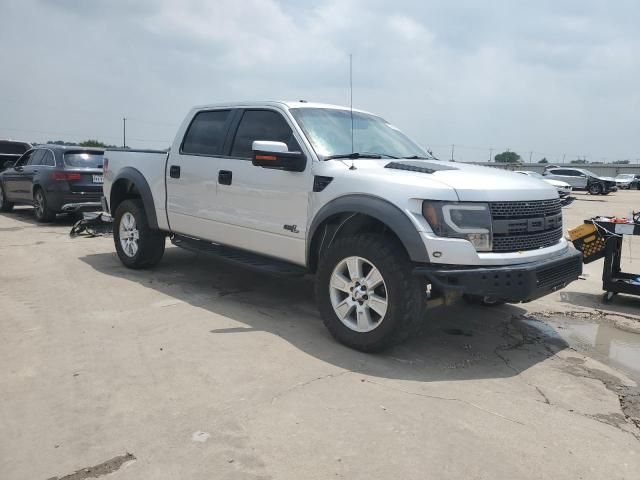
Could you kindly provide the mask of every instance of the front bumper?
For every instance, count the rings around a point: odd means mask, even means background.
[[[531,301],[563,288],[569,283],[577,279],[582,272],[582,254],[573,248],[569,248],[561,254],[552,258],[524,264],[516,265],[489,267],[478,267],[440,266],[433,265],[421,266],[414,268],[414,274],[426,278],[431,284],[433,290],[444,298],[446,304],[458,297],[464,295],[488,297],[494,300],[514,303]]]

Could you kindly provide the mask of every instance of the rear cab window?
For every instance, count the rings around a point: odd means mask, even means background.
[[[69,151],[71,152],[65,152],[63,156],[64,160],[64,165],[68,167],[79,168],[103,168],[103,152]]]
[[[204,156],[213,155],[220,155],[222,152],[229,124],[231,110],[213,110],[198,112],[194,117],[185,135],[181,148],[181,153],[189,155],[200,155]]]

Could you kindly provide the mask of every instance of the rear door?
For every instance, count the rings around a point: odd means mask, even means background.
[[[300,151],[303,143],[292,122],[283,111],[275,108],[239,109],[228,155],[219,159],[218,191],[216,212],[217,222],[226,226],[221,232],[222,242],[230,245],[287,260],[301,265],[305,264],[305,237],[307,228],[308,202],[309,195],[312,190],[311,159],[307,151],[307,166],[305,172],[293,172],[257,167],[252,164],[252,142],[258,140],[274,141],[286,143],[289,151]]]
[[[169,155],[166,171],[167,211],[170,227],[172,231],[216,242],[221,242],[223,226],[217,222],[217,201],[218,173],[220,169],[220,159],[224,149],[234,112],[229,108],[203,110],[195,113],[186,130],[180,145],[175,145]]]

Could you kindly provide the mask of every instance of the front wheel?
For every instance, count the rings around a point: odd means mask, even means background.
[[[128,268],[137,269],[149,268],[157,264],[162,258],[165,247],[165,237],[160,231],[150,228],[142,201],[135,199],[123,201],[117,208],[114,220],[114,240],[117,253],[122,263]]]
[[[0,211],[5,212],[10,212],[13,208],[14,204],[13,203],[8,201],[3,187],[1,183],[0,184]]]
[[[378,235],[357,235],[342,238],[336,241],[321,259],[316,278],[316,298],[325,326],[338,341],[352,348],[367,352],[379,351],[401,342],[418,330],[423,318],[425,303],[425,289],[418,278],[411,273],[411,263],[404,249],[396,242]]]
[[[602,194],[603,190],[602,184],[598,183],[592,183],[588,188],[588,192],[592,195],[597,195]]]

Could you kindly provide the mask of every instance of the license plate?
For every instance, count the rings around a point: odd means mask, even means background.
[[[103,182],[103,175],[95,175],[94,173],[93,178],[93,183],[98,183],[102,184]]]

